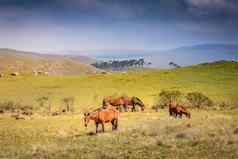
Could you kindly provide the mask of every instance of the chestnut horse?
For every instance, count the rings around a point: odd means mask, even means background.
[[[94,120],[95,121],[96,129],[96,133],[98,133],[98,127],[100,123],[102,126],[102,132],[104,132],[104,124],[110,122],[111,122],[112,126],[112,130],[117,130],[118,126],[118,122],[119,112],[118,110],[111,106],[110,106],[106,108],[101,108],[97,109],[94,111],[90,113],[85,113],[84,116],[84,124],[86,128],[90,120]]]
[[[123,96],[116,98],[114,98],[110,96],[103,98],[103,106],[111,105],[116,107],[118,108],[119,106],[123,106],[124,110],[127,111],[128,107],[131,106],[132,106],[131,111],[136,111],[135,106],[136,108],[136,105],[140,106],[140,107],[143,112],[145,107],[143,102],[137,97],[127,97]]]
[[[176,102],[175,101],[171,101],[171,103],[170,101],[168,105],[169,107],[169,115],[172,116],[177,117],[178,115],[181,119],[182,117],[183,113],[186,117],[191,118],[191,114],[190,112],[186,110],[186,108],[181,105],[180,105]]]
[[[182,117],[183,113],[187,118],[191,118],[191,113],[186,110],[183,106],[179,105],[177,105],[176,110],[176,116],[180,115],[179,116],[181,119]]]

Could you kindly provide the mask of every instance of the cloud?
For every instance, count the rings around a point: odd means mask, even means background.
[[[217,11],[229,13],[238,13],[238,2],[235,0],[186,0],[187,4],[191,7],[193,8],[200,9],[210,10],[212,12]]]

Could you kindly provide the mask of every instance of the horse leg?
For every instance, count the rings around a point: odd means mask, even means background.
[[[181,111],[180,116],[181,120],[182,118],[183,113]]]
[[[174,115],[175,118],[177,118],[179,114],[177,113],[179,112],[175,112]]]
[[[118,126],[118,119],[116,119],[114,120],[115,130],[117,130]]]
[[[125,104],[123,104],[124,111],[127,112],[128,110],[127,109],[127,105]]]
[[[133,103],[131,111],[134,112],[135,110],[135,105]]]
[[[115,120],[112,120],[111,122],[112,126],[112,130],[115,130]]]
[[[101,123],[102,127],[102,132],[104,132],[104,122]]]
[[[95,122],[96,128],[96,133],[98,133],[98,129],[99,123],[97,122]]]
[[[172,110],[170,108],[169,110],[169,115],[172,116],[173,114]]]

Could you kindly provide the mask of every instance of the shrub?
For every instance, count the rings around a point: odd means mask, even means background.
[[[187,101],[188,100],[190,104],[198,108],[201,108],[201,106],[211,106],[213,105],[213,101],[210,99],[205,95],[199,92],[190,92],[192,93],[188,93],[186,96]]]
[[[38,102],[41,107],[44,107],[47,102],[48,102],[49,98],[50,97],[43,96],[35,100]]]
[[[21,112],[26,111],[31,111],[33,110],[33,106],[29,105],[26,105],[18,103],[11,101],[4,101],[6,102],[1,102],[0,105],[0,110],[4,111],[5,112],[16,112],[23,111]]]
[[[71,112],[69,111],[73,112],[74,98],[75,97],[65,97],[67,98],[63,98],[62,101],[67,112]]]
[[[231,99],[228,99],[224,101],[219,102],[218,104],[219,108],[223,108],[221,109],[227,108],[234,109],[232,108],[237,108],[238,104],[238,99],[234,98],[229,98]]]
[[[4,101],[6,102],[1,102],[0,105],[0,109],[8,112],[14,112],[16,110],[17,106],[18,105],[11,101]]]
[[[43,97],[39,97],[39,98],[35,100],[39,103],[40,107],[41,107],[45,109],[46,106],[48,107],[46,109],[49,109],[47,110],[49,114],[51,111],[51,106],[52,108],[50,97],[46,96],[41,96]]]
[[[156,110],[157,112],[159,108],[163,108],[161,109],[165,108],[170,101],[178,101],[182,94],[180,91],[175,90],[171,91],[167,91],[163,90],[163,92],[162,90],[156,98],[155,97],[155,102],[153,106],[152,105],[152,109]]]

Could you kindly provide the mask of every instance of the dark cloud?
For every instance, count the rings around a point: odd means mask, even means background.
[[[120,38],[124,40],[133,41],[132,37],[138,35],[138,31],[142,35],[145,40],[140,43],[154,43],[166,37],[167,39],[166,44],[175,39],[176,43],[184,43],[188,41],[196,42],[198,36],[200,41],[222,41],[229,42],[232,34],[232,41],[238,41],[238,38],[233,38],[238,35],[237,29],[238,27],[238,0],[0,0],[0,30],[7,30],[11,32],[10,28],[18,28],[14,30],[29,28],[33,30],[47,29],[43,26],[53,27],[49,29],[55,30],[55,26],[63,28],[68,36],[71,29],[75,30],[77,29],[83,32],[86,27],[88,32],[96,33],[91,36],[98,35],[95,39],[99,39],[103,36],[102,32],[107,32],[110,40],[114,38],[118,42]],[[134,36],[128,36],[132,34]]]
[[[26,15],[26,13],[33,14],[48,14],[48,16],[55,16],[55,17],[64,15],[67,16],[81,17],[84,16],[87,18],[91,17],[96,18],[112,19],[115,18],[116,20],[120,19],[122,20],[132,18],[138,20],[161,21],[159,20],[172,21],[185,20],[189,21],[198,20],[206,22],[207,21],[219,21],[223,22],[225,18],[226,19],[235,21],[238,14],[238,0],[118,0],[59,0],[20,0],[2,0],[0,3],[0,9],[3,10],[0,14],[4,16],[13,12]]]

